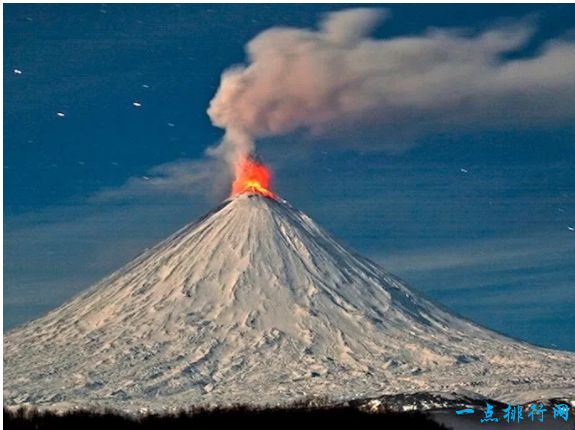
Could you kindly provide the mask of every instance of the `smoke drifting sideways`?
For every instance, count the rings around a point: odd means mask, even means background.
[[[277,27],[264,31],[248,42],[246,64],[233,66],[223,73],[219,89],[211,101],[208,112],[213,124],[226,130],[223,139],[206,151],[208,156],[197,160],[181,160],[154,167],[142,178],[132,178],[119,189],[105,190],[94,198],[102,200],[200,194],[215,201],[226,194],[245,161],[255,153],[255,142],[260,139],[297,133],[298,139],[370,150],[401,152],[417,143],[419,137],[436,132],[449,135],[459,132],[510,127],[536,127],[575,122],[575,40],[567,33],[565,37],[548,40],[532,55],[516,55],[532,41],[537,28],[533,19],[519,20],[482,29],[430,29],[420,34],[380,38],[370,36],[377,26],[390,18],[387,10],[379,8],[356,8],[325,14],[316,29]],[[268,139],[269,145],[288,144],[289,139]]]
[[[435,131],[443,132],[476,127],[491,128],[522,125],[544,125],[575,119],[575,42],[567,38],[548,40],[534,56],[508,56],[525,47],[533,37],[536,27],[533,20],[522,20],[488,28],[481,31],[460,29],[430,29],[422,34],[380,39],[369,37],[375,27],[389,17],[387,9],[357,8],[326,14],[320,21],[318,29],[276,27],[262,32],[246,45],[247,63],[231,67],[223,73],[219,89],[210,103],[208,113],[214,125],[225,129],[225,136],[219,145],[209,150],[209,154],[219,157],[232,166],[253,153],[255,140],[300,131],[312,137],[340,139],[352,130],[372,130],[377,136],[377,149],[399,151],[411,144],[410,138],[397,139],[398,133],[411,137]]]

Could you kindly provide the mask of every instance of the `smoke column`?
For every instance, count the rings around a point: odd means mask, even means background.
[[[402,129],[417,132],[461,128],[477,125],[499,127],[520,122],[532,124],[575,119],[575,45],[572,39],[549,40],[532,58],[506,59],[505,54],[516,51],[527,44],[535,30],[532,20],[524,20],[479,31],[430,29],[421,34],[378,39],[369,36],[374,28],[389,16],[385,9],[361,8],[325,14],[316,30],[285,27],[272,28],[261,33],[248,43],[246,64],[232,67],[223,73],[220,86],[207,111],[213,124],[227,130],[220,145],[210,150],[210,154],[223,158],[232,166],[253,152],[255,139],[303,130],[314,136],[327,135],[335,129],[376,130],[380,146],[390,149],[407,143],[386,139],[393,131]]]

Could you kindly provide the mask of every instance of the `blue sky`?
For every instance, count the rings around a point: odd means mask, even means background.
[[[244,45],[262,31],[277,26],[315,29],[323,12],[345,9],[345,5],[180,5],[4,5],[4,112],[4,322],[6,330],[57,306],[205,211],[226,194],[212,189],[214,179],[194,176],[206,147],[216,144],[224,132],[212,125],[206,111],[226,67],[245,61]],[[349,246],[375,260],[419,290],[461,314],[491,328],[534,343],[574,350],[575,260],[575,200],[575,122],[570,109],[528,106],[511,98],[503,104],[511,121],[498,122],[482,112],[471,128],[440,119],[446,127],[429,127],[426,121],[403,120],[399,133],[388,125],[346,126],[335,137],[312,138],[304,130],[260,140],[258,153],[274,167],[276,192],[309,215]],[[558,40],[572,40],[575,27],[573,5],[391,5],[389,17],[374,31],[373,38],[384,39],[424,34],[430,28],[461,28],[470,35],[493,26],[531,25],[533,34],[518,48],[505,53],[501,61],[536,58],[548,44]],[[158,177],[166,178],[167,187],[153,189]],[[393,138],[394,150],[381,143]]]

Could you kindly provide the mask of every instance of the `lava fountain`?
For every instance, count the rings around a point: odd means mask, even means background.
[[[243,193],[250,192],[259,194],[270,198],[277,199],[276,195],[271,190],[271,180],[272,176],[271,171],[267,166],[251,157],[245,158],[236,165],[235,172],[235,179],[232,185],[231,197]]]

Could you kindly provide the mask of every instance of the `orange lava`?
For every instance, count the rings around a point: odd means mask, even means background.
[[[239,162],[236,168],[236,177],[232,185],[231,197],[243,193],[256,193],[267,197],[276,199],[276,195],[270,190],[271,176],[271,170],[263,164],[251,158],[245,158],[243,161]]]

